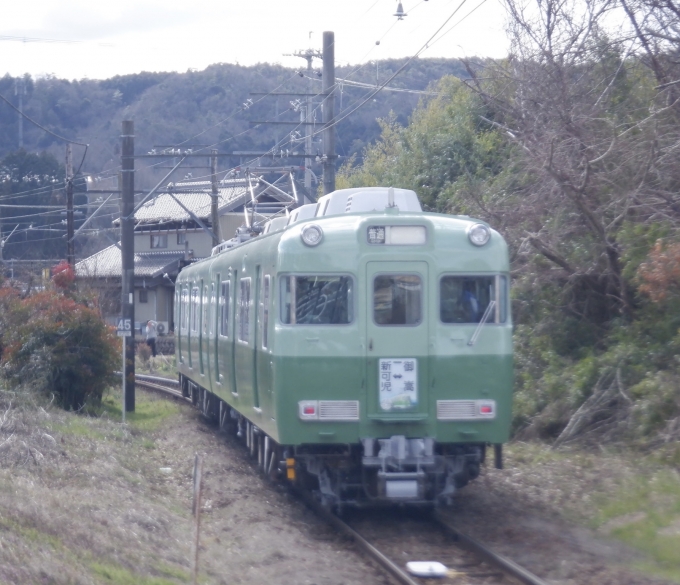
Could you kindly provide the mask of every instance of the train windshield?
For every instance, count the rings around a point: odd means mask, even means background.
[[[486,320],[487,323],[505,323],[506,317],[507,279],[503,276],[451,276],[443,276],[440,282],[440,318],[443,323],[480,323],[491,301],[495,301]]]
[[[324,325],[349,324],[352,320],[352,286],[353,282],[350,276],[308,275],[306,276],[285,276],[281,278],[280,292],[281,296],[281,319],[284,324],[320,324]]]
[[[420,276],[408,274],[377,275],[374,281],[373,300],[374,320],[377,325],[418,325],[422,319],[422,284]]]

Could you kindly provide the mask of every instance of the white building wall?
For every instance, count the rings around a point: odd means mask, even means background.
[[[184,250],[186,245],[178,243],[178,239],[179,234],[184,234],[188,243],[188,249],[194,251],[194,256],[199,257],[209,256],[212,248],[212,239],[203,229],[186,231],[182,230],[159,230],[139,232],[135,232],[135,252],[171,251]],[[151,245],[152,236],[167,236],[167,246],[160,248],[152,248]]]

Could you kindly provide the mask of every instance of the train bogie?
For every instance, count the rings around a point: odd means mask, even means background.
[[[316,215],[273,230],[186,268],[178,277],[176,311],[178,364],[183,381],[214,396],[270,442],[268,452],[295,464],[286,474],[312,480],[325,502],[335,504],[392,501],[416,503],[444,501],[478,473],[487,444],[500,445],[508,439],[511,411],[512,373],[512,330],[508,296],[509,282],[507,248],[501,236],[482,223],[466,218],[420,212],[413,192],[384,189],[338,191],[320,200]]]

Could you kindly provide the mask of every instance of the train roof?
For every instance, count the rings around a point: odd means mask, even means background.
[[[388,187],[363,187],[337,190],[319,199],[316,211],[316,217],[371,211],[381,211],[390,206],[395,206],[402,211],[421,212],[422,209],[416,193],[410,190]]]
[[[469,246],[468,231],[476,224],[487,226],[486,222],[466,216],[457,216],[423,211],[414,191],[387,187],[369,187],[338,190],[320,198],[317,204],[307,205],[297,209],[288,217],[279,217],[265,223],[260,236],[250,227],[242,226],[234,239],[222,243],[213,249],[213,257],[227,250],[274,236],[281,237],[281,246],[288,246],[287,242],[299,241],[299,231],[305,224],[318,223],[325,233],[344,239],[356,233],[362,223],[370,222],[393,224],[421,223],[429,226],[431,243],[439,248],[463,250],[460,246]],[[491,249],[500,252],[497,245],[502,247],[501,257],[507,253],[507,247],[502,237],[492,229],[490,244],[476,250],[473,256],[488,254]]]

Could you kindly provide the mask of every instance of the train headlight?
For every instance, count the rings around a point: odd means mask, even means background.
[[[482,246],[486,244],[489,240],[491,235],[490,230],[488,227],[482,224],[473,224],[468,230],[468,236],[471,243],[476,246]]]
[[[320,226],[314,224],[310,224],[303,227],[301,231],[301,238],[304,244],[311,247],[318,246],[316,245],[320,244],[323,238],[323,232]]]

